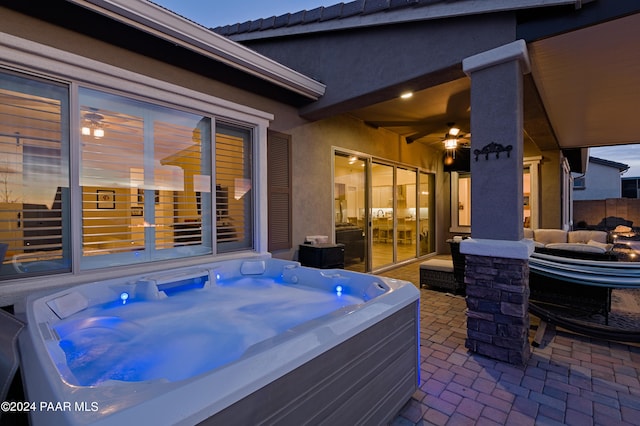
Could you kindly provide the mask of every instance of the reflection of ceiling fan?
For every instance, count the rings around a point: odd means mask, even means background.
[[[105,127],[103,121],[104,117],[96,112],[96,110],[92,109],[92,112],[87,112],[84,116],[83,125],[81,129],[81,134],[85,136],[92,136],[97,139],[103,138],[105,134],[104,127]]]

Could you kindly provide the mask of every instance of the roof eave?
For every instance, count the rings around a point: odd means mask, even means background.
[[[147,0],[67,0],[67,1],[86,8],[180,46],[189,49],[213,60],[221,62],[238,70],[252,75],[313,100],[319,99],[325,92],[325,85],[218,34],[200,25]]]
[[[306,23],[299,23],[289,26],[272,27],[246,32],[223,32],[228,27],[220,27],[215,29],[233,40],[240,42],[244,41],[314,33],[404,23],[490,13],[506,12],[541,7],[572,5],[579,9],[583,4],[596,0],[494,0],[490,1],[460,0],[460,1],[436,3],[421,7],[409,7],[368,14],[359,14],[341,18],[337,18]]]
[[[616,168],[618,169],[620,173],[627,171],[630,167],[629,165],[622,163],[596,157],[590,156],[589,158],[589,162],[609,167]]]

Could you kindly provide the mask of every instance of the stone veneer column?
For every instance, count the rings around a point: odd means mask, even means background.
[[[528,338],[529,326],[528,304],[529,300],[529,272],[528,259],[534,248],[533,242],[525,240],[516,242],[492,240],[480,240],[468,239],[461,242],[460,250],[466,257],[465,279],[467,308],[467,337],[465,345],[469,350],[485,356],[518,365],[525,365],[530,355],[530,346]]]

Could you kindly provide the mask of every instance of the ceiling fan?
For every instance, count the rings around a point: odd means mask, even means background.
[[[471,135],[467,133],[467,134],[461,132],[460,128],[456,127],[454,122],[446,123],[449,128],[442,141],[444,145],[444,162],[445,166],[449,166],[453,165],[456,157],[456,151],[458,148],[465,147],[465,148],[470,146],[470,139]]]
[[[459,127],[468,126],[470,114],[470,87],[453,93],[447,93],[446,98],[436,97],[422,100],[429,104],[431,109],[438,109],[438,105],[442,105],[442,113],[431,115],[420,119],[389,121],[366,121],[366,124],[376,128],[380,127],[395,128],[404,138],[408,145],[419,140],[430,145],[443,142],[442,135],[449,135],[449,129],[453,127],[455,123],[459,123]],[[468,138],[468,135],[459,134],[458,139]],[[443,103],[442,99],[447,99]]]
[[[460,128],[456,126],[454,122],[448,122],[447,125],[449,129],[442,139],[442,141],[446,150],[455,150],[459,146],[468,147],[470,144],[471,133],[463,133]]]

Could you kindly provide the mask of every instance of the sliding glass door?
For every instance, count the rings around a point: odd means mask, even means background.
[[[434,233],[435,180],[433,174],[422,172],[417,169],[376,160],[360,155],[353,155],[336,151],[334,157],[334,204],[335,242],[345,244],[345,269],[367,271],[378,270],[400,262],[408,261],[433,252],[435,248]]]
[[[396,201],[394,213],[394,221],[396,248],[396,261],[399,262],[412,259],[416,257],[416,241],[417,231],[416,208],[416,195],[417,191],[416,178],[416,170],[411,170],[399,167],[396,167],[396,177],[397,181],[395,195]]]
[[[371,190],[372,196],[371,203],[372,231],[372,270],[394,263],[394,167],[390,165],[373,162],[371,166],[371,179],[372,185]]]
[[[355,155],[336,153],[334,163],[334,207],[335,241],[345,245],[345,269],[363,272],[369,270],[367,263],[368,243],[368,228],[369,218],[366,206],[366,195],[367,159],[361,158]]]
[[[418,207],[416,214],[418,218],[419,232],[418,238],[419,242],[419,257],[435,251],[435,179],[433,174],[421,172],[419,174],[419,184]]]

